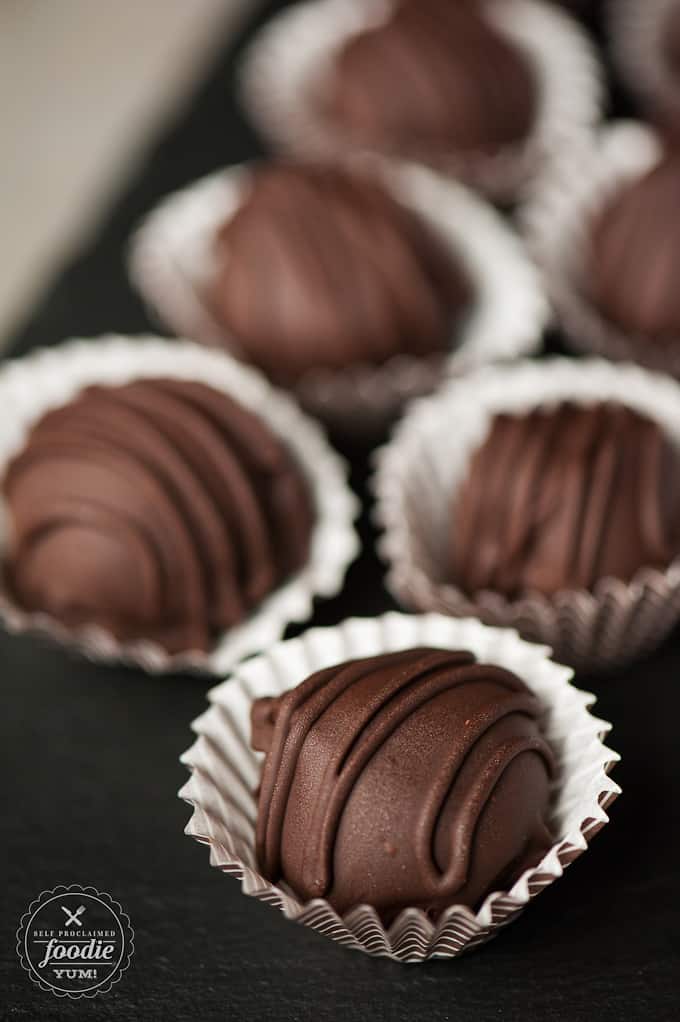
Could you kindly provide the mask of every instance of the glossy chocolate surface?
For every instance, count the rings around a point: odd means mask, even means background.
[[[680,289],[678,285],[680,261],[680,148],[676,146],[647,174],[618,190],[593,221],[586,286],[590,298],[604,316],[627,333],[651,343],[680,345]]]
[[[537,863],[552,842],[546,825],[553,760],[539,727],[540,704],[520,679],[500,667],[477,664],[472,653],[414,649],[336,665],[313,675],[279,699],[258,699],[252,710],[253,746],[267,753],[262,775],[257,826],[257,857],[262,872],[272,881],[286,880],[303,900],[324,897],[341,913],[360,903],[371,904],[387,922],[406,906],[418,906],[434,916],[453,903],[476,906],[490,891],[507,887],[528,867]]]
[[[218,272],[208,295],[218,318],[234,336],[245,356],[277,381],[289,384],[313,368],[339,369],[358,363],[380,364],[399,354],[422,356],[447,350],[471,293],[467,277],[432,231],[420,218],[393,199],[380,184],[362,176],[330,167],[279,164],[264,166],[255,172],[241,207],[223,227],[217,241]]]
[[[566,403],[551,409],[538,409],[526,415],[497,415],[487,438],[473,455],[466,478],[454,496],[451,521],[450,570],[452,580],[469,594],[488,589],[513,598],[532,590],[550,595],[564,589],[592,589],[604,576],[628,581],[643,567],[665,567],[680,550],[680,456],[667,440],[657,424],[620,405],[609,404],[581,407]]]
[[[122,640],[141,637],[157,641],[169,652],[208,649],[218,633],[241,621],[260,600],[305,561],[311,524],[310,498],[300,472],[284,445],[257,416],[223,393],[195,381],[141,380],[117,388],[91,387],[71,403],[46,414],[33,428],[25,445],[7,469],[2,486],[10,517],[12,540],[5,569],[12,592],[24,609],[47,612],[65,625],[98,624]]]
[[[356,145],[411,158],[432,159],[459,152],[493,154],[506,147],[522,143],[532,131],[538,103],[538,82],[528,59],[492,25],[478,4],[421,0],[397,5],[387,21],[350,38],[337,55],[322,101],[326,117]]]

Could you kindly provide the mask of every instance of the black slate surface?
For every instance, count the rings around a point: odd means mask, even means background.
[[[177,758],[190,743],[189,722],[203,710],[207,682],[188,677],[155,679],[130,670],[93,667],[66,652],[30,638],[0,635],[0,738],[3,760],[3,875],[1,1018],[29,1020],[243,1020],[480,1020],[671,1020],[679,1017],[680,911],[677,719],[680,715],[680,632],[652,658],[608,679],[578,678],[579,685],[599,692],[598,713],[615,724],[610,744],[624,756],[615,775],[625,792],[611,810],[612,821],[587,853],[513,925],[491,944],[456,962],[407,967],[346,951],[241,894],[238,884],[209,868],[207,851],[181,834],[190,811],[175,795],[186,775]],[[12,354],[68,338],[112,331],[139,332],[151,327],[126,283],[123,260],[125,242],[136,221],[161,195],[218,166],[255,155],[261,149],[234,106],[233,97],[234,50],[230,50],[91,241],[63,273],[14,340]],[[21,914],[39,893],[62,882],[96,886],[123,902],[136,932],[136,952],[129,970],[111,992],[93,1001],[64,1002],[35,988],[18,964],[13,935]],[[370,549],[372,531],[366,515],[361,528],[367,550],[351,571],[343,595],[318,607],[314,623],[335,623],[347,615],[377,613],[392,606],[381,585],[381,569]],[[366,451],[345,448],[360,492],[366,476]]]

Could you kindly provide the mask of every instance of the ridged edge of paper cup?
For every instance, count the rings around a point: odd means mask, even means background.
[[[627,86],[651,111],[662,115],[666,113],[680,114],[680,74],[675,74],[665,62],[661,44],[665,21],[677,5],[676,0],[609,0],[606,11],[612,55],[618,71]]]
[[[91,384],[119,385],[134,379],[161,376],[202,381],[213,388],[233,395],[240,403],[256,412],[285,442],[295,456],[310,487],[317,511],[308,562],[299,572],[271,593],[247,619],[221,636],[210,653],[190,652],[169,655],[158,643],[148,640],[121,642],[97,626],[68,629],[46,614],[26,612],[16,605],[0,584],[0,619],[11,633],[36,632],[76,649],[94,661],[118,662],[137,666],[152,674],[186,670],[219,675],[242,657],[257,652],[281,637],[288,623],[305,621],[311,614],[315,596],[331,597],[341,589],[346,570],[360,549],[353,523],[360,505],[348,487],[346,464],[330,447],[318,425],[307,418],[286,395],[276,390],[258,373],[225,355],[187,342],[148,337],[125,337],[113,335],[91,340],[79,339],[8,362],[0,370],[0,478],[9,460],[20,450],[33,423],[48,410],[68,402],[82,389]],[[7,512],[0,497],[0,547],[5,547]]]
[[[661,141],[651,128],[637,122],[622,121],[603,130],[600,139],[590,147],[573,151],[568,159],[563,160],[523,212],[523,228],[530,250],[543,272],[546,287],[569,347],[577,351],[599,355],[617,361],[633,361],[650,369],[680,376],[680,340],[662,342],[624,331],[606,319],[589,299],[584,290],[584,270],[588,265],[588,247],[592,220],[622,186],[640,177],[657,163],[662,153]]]
[[[643,567],[628,584],[612,578],[602,578],[593,591],[567,589],[550,598],[536,592],[513,601],[488,590],[470,596],[442,577],[448,558],[451,506],[458,485],[463,481],[472,455],[485,438],[494,415],[504,412],[521,414],[537,407],[550,407],[566,400],[587,405],[609,400],[619,402],[658,422],[673,443],[680,448],[680,384],[632,365],[619,365],[597,360],[550,359],[543,362],[518,363],[503,370],[488,368],[415,403],[396,429],[390,442],[376,456],[377,470],[372,483],[377,497],[376,516],[384,531],[378,549],[388,565],[387,586],[402,604],[423,611],[434,611],[460,617],[472,615],[489,624],[514,628],[528,639],[549,644],[558,659],[582,670],[602,671],[630,661],[658,646],[680,619],[680,556],[664,571]]]
[[[594,47],[582,27],[567,13],[535,0],[487,1],[488,14],[498,29],[525,53],[539,81],[540,103],[536,125],[524,144],[507,147],[495,155],[452,156],[437,163],[437,171],[463,180],[498,200],[518,198],[525,183],[540,170],[544,158],[558,148],[568,146],[573,137],[589,132],[601,117],[604,103],[604,76]],[[326,74],[334,53],[349,36],[385,19],[392,5],[388,0],[308,0],[283,11],[264,26],[246,51],[241,70],[241,95],[245,110],[259,132],[281,151],[299,155],[337,159],[353,148],[314,108],[309,98],[314,92],[313,84]]]
[[[305,408],[327,422],[356,433],[383,426],[399,412],[406,400],[431,391],[444,376],[456,375],[492,361],[510,360],[537,351],[551,314],[539,274],[523,248],[521,240],[492,207],[459,184],[444,179],[423,167],[367,158],[356,161],[356,171],[379,177],[387,189],[428,223],[466,269],[475,289],[475,304],[465,321],[456,325],[450,353],[426,358],[398,356],[381,366],[357,364],[338,371],[318,370],[307,372],[293,392]],[[157,316],[174,331],[209,345],[222,345],[239,357],[238,342],[225,331],[201,297],[201,290],[213,271],[212,246],[217,230],[237,207],[248,180],[248,163],[223,170],[165,198],[140,225],[130,244],[129,273],[134,285]]]
[[[513,631],[489,628],[474,620],[456,620],[438,615],[406,615],[391,613],[373,619],[349,619],[335,628],[315,628],[237,667],[230,679],[208,693],[211,707],[192,724],[197,740],[181,758],[192,774],[178,794],[194,810],[184,833],[209,846],[211,865],[240,880],[243,892],[281,911],[290,920],[306,925],[347,947],[404,962],[455,957],[493,937],[587,848],[590,840],[608,820],[606,809],[621,790],[608,774],[620,757],[602,743],[611,726],[588,712],[596,698],[571,686],[572,671],[549,660],[549,649],[526,643]],[[433,924],[419,908],[405,909],[387,930],[372,908],[362,905],[341,916],[322,898],[304,904],[287,888],[270,884],[258,871],[253,847],[257,808],[253,793],[259,784],[262,756],[250,749],[250,708],[256,697],[277,695],[295,686],[312,672],[341,661],[417,646],[472,650],[482,662],[497,663],[517,673],[538,696],[545,707],[540,722],[556,756],[558,772],[553,798],[553,825],[558,837],[539,865],[524,872],[510,890],[491,893],[476,913],[464,906],[451,906]]]

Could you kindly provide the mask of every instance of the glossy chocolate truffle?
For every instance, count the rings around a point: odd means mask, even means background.
[[[656,343],[675,343],[680,347],[680,221],[677,216],[680,205],[680,148],[675,148],[649,172],[632,183],[619,189],[594,220],[591,237],[591,255],[586,280],[588,295],[604,317],[626,332]]]
[[[469,594],[488,589],[513,598],[531,590],[550,595],[562,590],[592,589],[601,578],[612,577],[628,582],[641,567],[664,568],[680,550],[680,454],[667,440],[657,424],[622,406],[604,403],[584,408],[569,403],[516,416],[503,414],[494,418],[488,437],[473,455],[466,477],[453,498],[450,571],[453,581]]]
[[[272,882],[286,881],[302,900],[324,897],[341,913],[358,904],[371,904],[387,923],[404,907],[420,907],[434,917],[451,904],[477,906],[490,891],[509,887],[525,869],[538,863],[551,844],[547,821],[552,757],[539,729],[540,704],[520,679],[500,667],[477,664],[473,654],[421,648],[343,663],[317,673],[277,699],[258,699],[252,710],[253,747],[267,753],[262,775],[257,826],[257,857],[262,872]]]
[[[217,244],[219,270],[210,295],[219,319],[235,337],[246,357],[279,382],[292,383],[311,368],[339,369],[357,363],[380,364],[399,354],[422,356],[446,349],[470,294],[466,278],[435,235],[417,215],[403,207],[374,180],[329,167],[279,164],[262,168],[255,173],[242,206],[220,231]]]
[[[123,640],[141,637],[159,642],[168,652],[208,649],[219,633],[242,620],[260,600],[306,560],[311,523],[311,504],[305,481],[285,446],[258,417],[223,393],[194,381],[140,380],[118,388],[90,387],[71,403],[46,414],[33,428],[24,447],[5,471],[3,490],[10,517],[12,540],[5,567],[8,583],[18,603],[28,610],[45,612],[66,625],[97,624]]]
[[[493,26],[478,4],[446,0],[422,0],[397,5],[387,21],[351,37],[337,53],[322,102],[327,119],[358,146],[401,156],[434,161],[457,153],[494,154],[506,147],[523,143],[532,130],[538,106],[537,80],[527,58]]]

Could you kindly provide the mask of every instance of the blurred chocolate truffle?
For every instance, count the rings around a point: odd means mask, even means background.
[[[512,599],[530,591],[550,596],[562,590],[591,589],[605,576],[629,582],[640,568],[665,568],[680,551],[680,454],[666,438],[660,426],[623,405],[605,403],[585,407],[566,403],[552,408],[539,408],[523,415],[497,414],[486,439],[474,454],[466,476],[455,495],[452,510],[450,572],[453,581],[469,594],[488,589]]]
[[[585,282],[588,295],[603,317],[627,333],[654,344],[674,344],[680,347],[680,221],[676,215],[680,205],[680,148],[674,145],[652,170],[631,183],[621,186],[593,220],[590,242],[590,259]]]
[[[261,782],[256,836],[258,864],[270,882],[286,881],[301,899],[324,898],[341,914],[359,903],[372,905],[387,924],[403,907],[419,907],[434,917],[453,903],[476,908],[490,891],[509,888],[524,870],[537,864],[553,843],[547,826],[553,760],[540,729],[541,704],[520,679],[501,667],[476,663],[472,653],[419,648],[347,662],[318,672],[279,698],[257,700],[252,709],[252,744],[266,753]]]
[[[472,293],[464,272],[432,230],[418,216],[395,200],[379,183],[362,175],[329,167],[278,164],[255,170],[242,205],[222,228],[217,239],[218,270],[210,290],[210,300],[219,319],[237,341],[245,357],[279,383],[291,383],[313,368],[340,369],[356,363],[380,364],[398,355],[424,356],[447,350]]]
[[[23,448],[7,468],[2,488],[11,523],[11,542],[4,569],[10,590],[23,609],[48,613],[66,626],[98,625],[122,640],[144,638],[158,642],[169,652],[207,650],[220,632],[240,622],[251,609],[306,559],[313,513],[306,484],[288,449],[257,416],[223,393],[197,382],[160,379],[141,380],[119,387],[91,387],[67,405],[47,413],[32,429]]]
[[[397,3],[385,22],[350,37],[337,53],[322,100],[326,118],[356,146],[433,163],[459,153],[493,155],[505,148],[523,143],[532,131],[538,108],[538,81],[528,58],[496,29],[480,3],[439,0]]]

